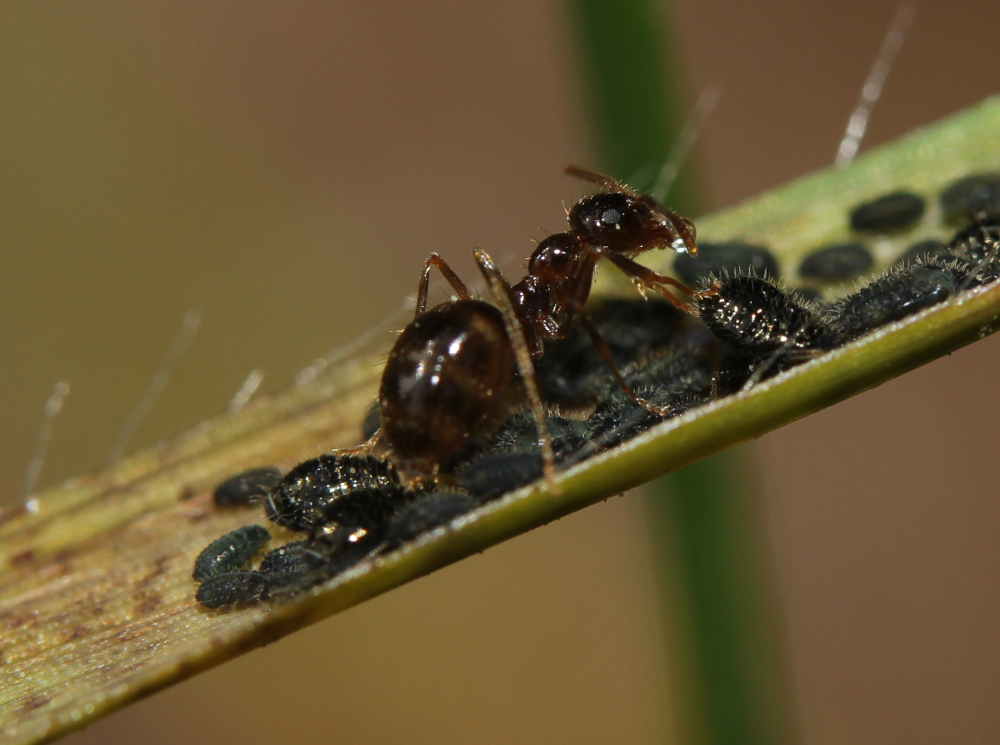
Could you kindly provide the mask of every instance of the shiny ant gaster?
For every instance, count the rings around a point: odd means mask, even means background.
[[[399,336],[385,364],[379,391],[380,430],[356,452],[381,441],[404,480],[413,483],[436,476],[441,466],[487,420],[517,369],[539,430],[544,472],[551,486],[554,482],[554,454],[545,427],[545,412],[535,379],[533,361],[542,355],[545,342],[565,338],[574,323],[580,321],[623,390],[636,402],[659,414],[659,408],[635,395],[614,366],[607,345],[584,311],[599,258],[606,257],[630,278],[641,293],[647,289],[658,292],[676,306],[687,311],[689,306],[666,289],[670,286],[690,295],[688,288],[633,261],[634,255],[657,247],[695,254],[697,250],[695,227],[691,221],[611,178],[570,166],[565,172],[598,185],[603,191],[583,198],[568,211],[570,230],[547,237],[530,256],[527,276],[511,287],[485,251],[475,249],[475,259],[488,284],[493,303],[474,299],[465,284],[436,252],[425,260],[417,297],[415,317]],[[437,267],[459,298],[426,310],[431,267]]]

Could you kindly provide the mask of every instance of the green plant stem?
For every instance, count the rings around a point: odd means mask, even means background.
[[[668,645],[684,647],[669,654],[675,717],[674,727],[682,741],[743,744],[789,741],[795,714],[782,666],[768,665],[767,675],[757,660],[784,660],[784,646],[768,608],[774,600],[770,546],[759,520],[752,519],[760,505],[752,485],[754,468],[740,468],[740,461],[752,461],[752,454],[745,448],[738,454],[723,454],[647,485],[647,509],[662,593]],[[596,138],[605,168],[619,178],[630,179],[640,174],[639,188],[647,187],[666,158],[682,117],[679,65],[668,54],[666,21],[648,0],[577,0],[571,3]],[[691,215],[699,202],[691,168],[687,168],[669,195],[670,206]]]

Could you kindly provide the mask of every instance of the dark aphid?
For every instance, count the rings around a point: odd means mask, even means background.
[[[536,446],[533,450],[517,451],[494,451],[483,454],[460,468],[458,472],[459,484],[474,497],[481,501],[491,500],[539,479],[542,475],[542,457]]]
[[[548,343],[543,357],[536,362],[536,374],[540,394],[545,401],[556,403],[568,403],[586,400],[593,396],[596,382],[610,374],[610,369],[600,356],[583,328],[576,325],[565,338]]]
[[[861,243],[843,243],[820,248],[804,258],[799,267],[799,274],[801,278],[828,281],[842,281],[856,278],[868,271],[873,266],[874,260],[869,250]]]
[[[931,260],[949,254],[949,249],[945,244],[939,241],[932,239],[926,239],[918,242],[909,247],[899,258],[896,263],[900,265],[909,265],[921,260],[925,263]]]
[[[675,272],[681,280],[691,286],[701,285],[709,276],[718,276],[724,273],[733,274],[749,274],[760,277],[779,277],[779,266],[776,258],[767,248],[737,241],[719,243],[700,243],[698,255],[680,254],[675,258],[673,266]]]
[[[858,205],[850,212],[850,226],[854,231],[872,233],[885,233],[907,229],[916,223],[923,216],[927,204],[923,198],[910,192],[897,191]]]
[[[385,526],[362,536],[357,532],[341,528],[317,539],[290,543],[268,553],[261,562],[260,571],[267,579],[270,599],[283,599],[337,576],[384,547]]]
[[[269,590],[269,584],[265,576],[259,571],[235,571],[210,577],[203,582],[196,593],[196,600],[205,607],[214,609],[226,606],[255,604],[266,598]]]
[[[514,414],[493,434],[487,447],[487,451],[510,450],[537,450],[538,442],[538,433],[536,424],[530,410]],[[546,423],[552,442],[553,449],[557,462],[571,455],[584,445],[588,436],[588,428],[585,422],[549,414],[546,418]]]
[[[949,254],[959,260],[966,262],[969,266],[969,276],[963,281],[962,289],[973,287],[992,282],[1000,276],[1000,214],[996,215],[984,215],[956,233],[949,244],[948,249]]]
[[[368,456],[340,455],[324,455],[298,465],[285,476],[266,503],[266,515],[274,522],[290,529],[315,535],[331,533],[339,528],[366,533],[381,528],[395,511],[413,497],[412,493],[403,487],[393,466],[387,462]]]
[[[598,452],[615,446],[634,437],[647,429],[665,419],[680,415],[709,401],[710,397],[706,386],[704,390],[691,390],[680,392],[672,392],[658,385],[633,384],[633,388],[639,395],[657,405],[669,410],[669,414],[661,416],[639,406],[628,397],[616,393],[597,407],[588,420],[591,430],[591,438],[588,444],[590,452]]]
[[[222,482],[216,487],[213,497],[215,505],[222,507],[248,505],[261,500],[270,494],[271,490],[277,486],[282,477],[281,471],[272,467],[263,467],[248,470],[240,473]]]
[[[237,529],[213,541],[200,553],[195,562],[192,575],[195,580],[201,582],[211,577],[246,567],[254,556],[271,538],[269,531],[261,525],[248,525]]]
[[[273,581],[280,584],[286,579],[299,577],[322,568],[326,562],[326,553],[323,549],[323,545],[317,541],[306,540],[289,543],[267,553],[262,559],[259,570]]]
[[[950,222],[963,222],[990,213],[1000,213],[1000,173],[993,172],[970,175],[956,181],[941,194],[940,200],[945,219]]]
[[[685,313],[660,298],[651,297],[647,298],[605,298],[588,311],[591,319],[605,341],[616,366],[621,367],[640,355],[660,349],[671,343],[688,319]],[[606,364],[602,362],[605,374],[609,372]]]
[[[641,355],[622,368],[622,375],[629,386],[654,386],[660,388],[665,396],[677,396],[694,391],[703,392],[711,389],[713,373],[725,351],[718,341],[703,325],[692,323],[683,335],[679,336],[676,344],[668,349]],[[610,386],[602,399],[606,400],[609,396],[623,393],[619,388]]]
[[[393,517],[386,534],[387,548],[389,550],[413,539],[423,533],[448,523],[452,520],[473,510],[478,504],[476,500],[466,494],[455,492],[432,492],[421,497],[407,506]]]
[[[458,468],[459,484],[477,498],[490,499],[534,481],[542,475],[542,457],[539,450],[537,425],[529,412],[521,412],[511,417],[495,432],[484,450]],[[556,464],[572,459],[586,447],[590,428],[585,421],[568,419],[550,414],[545,417]]]
[[[836,340],[818,312],[809,304],[793,295],[784,292],[765,279],[743,275],[726,275],[717,279],[705,290],[696,295],[697,308],[700,316],[711,332],[734,351],[746,357],[759,358],[779,353],[785,356],[794,356],[806,351],[830,348],[836,344]]]
[[[711,399],[716,387],[716,376],[728,354],[713,336],[699,324],[694,326],[669,350],[636,359],[622,370],[625,381],[638,395],[661,409],[658,414],[640,406],[617,387],[608,387],[600,403],[588,419],[590,434],[586,452],[591,453],[609,448],[634,436],[660,421],[677,416]]]
[[[901,267],[872,282],[855,293],[831,305],[828,311],[828,319],[844,341],[851,340],[879,327],[904,318],[941,302],[954,295],[967,275],[966,265],[958,260],[936,259],[926,264],[919,263],[909,267]]]
[[[606,298],[587,310],[592,321],[606,342],[614,364],[620,368],[638,356],[664,347],[671,343],[680,327],[687,319],[686,314],[661,298],[651,297],[647,299]],[[535,366],[540,390],[546,400],[552,402],[570,402],[593,398],[599,382],[611,378],[611,371],[582,327],[575,326],[565,339],[551,342],[546,345],[545,353]]]

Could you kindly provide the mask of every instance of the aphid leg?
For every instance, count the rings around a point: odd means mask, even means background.
[[[590,319],[585,313],[580,313],[579,320],[589,335],[594,346],[601,357],[610,369],[617,383],[624,393],[637,404],[652,413],[662,417],[667,417],[672,413],[669,407],[661,407],[639,396],[625,381],[614,362],[609,348],[603,337]]]
[[[419,316],[425,312],[426,308],[431,266],[436,267],[441,273],[461,299],[466,300],[473,299],[471,294],[463,282],[440,255],[434,252],[425,259],[422,275],[419,283],[415,317]]]
[[[795,348],[800,336],[806,331],[806,327],[802,327],[790,335],[789,339],[764,360],[762,364],[758,365],[742,387],[741,391],[748,391],[755,386],[784,358],[795,364],[802,363],[822,354],[828,350],[822,349],[807,349]]]
[[[564,173],[573,177],[590,182],[609,192],[620,192],[635,197],[641,196],[635,190],[612,177],[601,174],[572,165],[567,165],[564,169]]]
[[[550,493],[558,495],[559,489],[555,480],[555,456],[547,424],[546,415],[535,375],[534,364],[530,355],[521,324],[514,311],[510,296],[510,286],[486,252],[477,248],[473,252],[480,269],[487,280],[492,297],[503,316],[506,330],[515,354],[518,371],[522,380],[533,414],[538,432],[543,464],[543,471]]]
[[[640,287],[652,290],[660,294],[676,307],[691,314],[692,310],[690,303],[680,299],[666,289],[665,285],[673,287],[686,295],[692,295],[693,291],[675,279],[658,273],[626,257],[608,250],[604,255]]]

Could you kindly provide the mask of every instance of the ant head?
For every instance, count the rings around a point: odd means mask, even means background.
[[[613,251],[624,253],[632,253],[653,248],[672,248],[679,252],[697,253],[694,223],[664,207],[648,196],[633,196],[625,192],[612,191],[583,197],[570,211],[569,218],[571,229],[589,243],[604,246]]]

